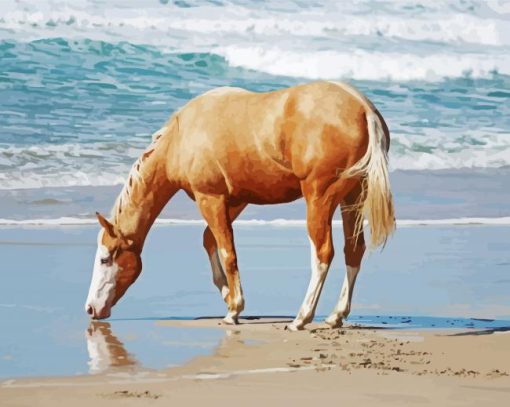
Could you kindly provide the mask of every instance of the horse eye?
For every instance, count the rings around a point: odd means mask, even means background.
[[[108,264],[110,262],[110,258],[108,257],[106,258],[102,258],[100,261],[102,265]]]

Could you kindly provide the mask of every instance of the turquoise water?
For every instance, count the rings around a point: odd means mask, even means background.
[[[108,323],[90,327],[84,304],[91,276],[97,230],[93,227],[0,228],[0,254],[4,279],[0,287],[0,377],[51,375],[68,375],[159,368],[180,364],[197,355],[212,352],[227,339],[223,330],[177,329],[163,326],[157,321],[176,318],[187,319],[225,315],[225,305],[213,284],[207,258],[201,244],[202,226],[179,226],[156,227],[151,231],[143,254],[144,272],[115,308]],[[453,227],[417,227],[401,228],[382,253],[375,253],[366,257],[354,293],[351,323],[394,329],[450,328],[510,330],[510,304],[509,300],[510,232],[507,226],[458,226]],[[239,226],[235,227],[241,277],[246,300],[245,315],[293,317],[301,304],[309,279],[309,244],[304,227]],[[341,230],[335,227],[336,255],[317,309],[318,320],[328,314],[333,308],[339,293],[344,273]]]
[[[6,0],[2,2],[4,12],[0,20],[0,189],[112,185],[122,183],[130,165],[169,115],[196,95],[217,86],[240,86],[256,91],[267,91],[314,79],[343,79],[354,83],[372,99],[386,118],[392,133],[391,166],[393,170],[414,170],[496,168],[510,166],[510,19],[508,10],[481,2],[457,1],[441,4],[412,1],[399,3],[362,1],[351,5],[346,2],[252,2],[248,1],[190,2],[57,1],[51,6],[42,2],[22,3]]]

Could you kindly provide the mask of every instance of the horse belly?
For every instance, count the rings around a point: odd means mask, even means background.
[[[302,196],[301,188],[299,180],[295,175],[289,172],[274,172],[269,174],[266,172],[253,174],[253,176],[241,183],[234,183],[231,193],[231,198],[238,201],[256,204],[274,204],[290,202],[296,200]]]

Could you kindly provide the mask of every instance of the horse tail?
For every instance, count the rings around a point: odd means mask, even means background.
[[[393,232],[395,228],[395,221],[393,201],[390,186],[388,170],[388,157],[389,141],[379,115],[377,111],[367,109],[366,117],[369,139],[367,150],[364,156],[355,164],[342,174],[342,178],[360,177],[362,188],[359,201],[356,206],[357,214],[355,229],[355,236],[359,235],[363,229],[364,218],[367,218],[370,229],[370,246],[374,248],[385,245],[388,238]]]

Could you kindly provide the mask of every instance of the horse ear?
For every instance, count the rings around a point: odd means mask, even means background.
[[[107,232],[110,236],[110,237],[114,238],[116,237],[115,228],[105,217],[98,212],[96,212],[96,216],[100,224]]]

